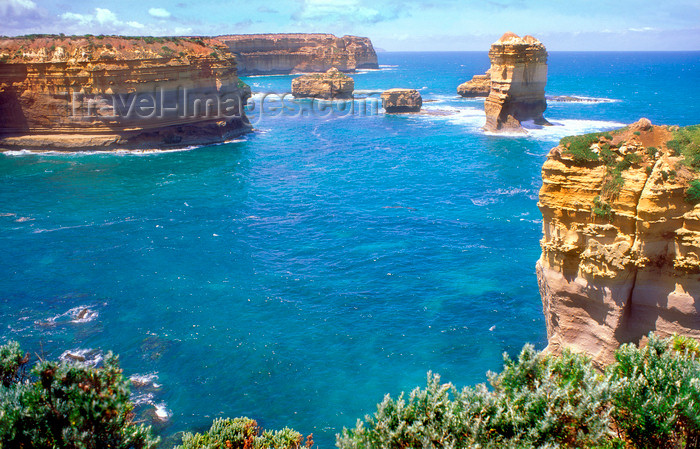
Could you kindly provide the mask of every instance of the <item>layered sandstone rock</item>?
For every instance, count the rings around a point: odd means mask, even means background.
[[[564,347],[591,355],[596,363],[603,365],[613,361],[613,352],[623,342],[638,342],[652,330],[665,337],[674,332],[700,338],[700,204],[694,206],[685,200],[685,193],[691,180],[700,178],[700,174],[679,163],[682,158],[664,144],[673,136],[667,127],[653,126],[645,119],[628,128],[613,133],[590,146],[599,159],[575,156],[571,150],[560,145],[551,150],[542,170],[543,183],[538,204],[543,216],[542,256],[537,263],[537,273],[546,321],[550,350],[557,353]],[[617,188],[620,178],[624,184]]]
[[[491,62],[490,75],[490,92],[485,101],[486,123],[484,127],[486,131],[521,131],[521,121],[532,120],[537,124],[545,125],[549,123],[542,117],[547,106],[544,92],[547,79],[547,52],[545,46],[532,36],[519,37],[513,33],[507,32],[499,40],[491,45],[489,56]]]
[[[7,38],[0,40],[0,149],[60,150],[100,150],[167,147],[221,142],[251,130],[242,107],[250,95],[250,89],[238,79],[235,58],[224,45],[204,39],[93,37],[70,38],[54,36],[31,39]]]
[[[459,95],[466,98],[481,97],[486,97],[490,94],[491,82],[490,71],[488,71],[483,75],[477,75],[473,76],[472,80],[463,83],[458,86],[457,91]]]
[[[408,89],[394,88],[383,92],[381,95],[382,105],[387,113],[404,113],[419,112],[422,105],[422,98],[419,92],[414,89]]]
[[[350,72],[362,68],[378,69],[377,56],[369,38],[350,36],[337,37],[330,34],[252,34],[250,35],[237,35],[219,36],[215,38],[226,45],[237,56],[239,73],[243,75],[284,74],[311,72],[324,72],[334,67],[344,72]]]
[[[292,80],[292,93],[294,97],[299,98],[338,99],[349,99],[353,97],[354,84],[354,80],[350,77],[342,73],[337,68],[331,68],[326,73],[303,75]]]

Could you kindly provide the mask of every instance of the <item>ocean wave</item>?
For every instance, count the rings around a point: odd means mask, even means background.
[[[93,321],[99,316],[99,312],[90,308],[94,306],[83,305],[72,308],[65,312],[54,316],[46,320],[40,321],[36,321],[35,324],[42,325],[55,325],[65,323],[85,323]]]
[[[109,155],[124,156],[148,156],[189,151],[208,146],[216,146],[234,143],[238,143],[246,141],[246,137],[239,137],[221,142],[199,145],[192,145],[180,148],[158,149],[159,148],[147,149],[125,149],[103,150],[98,151],[94,150],[65,151],[51,150],[12,150],[0,152],[2,154],[9,156],[25,156],[29,155],[42,156],[50,156],[67,157],[100,155],[105,156]]]
[[[133,385],[137,388],[145,388],[147,387],[157,389],[162,386],[156,382],[158,379],[158,373],[150,373],[148,374],[135,374],[130,376],[129,379]]]
[[[620,102],[621,100],[602,97],[591,97],[575,95],[559,95],[555,96],[546,96],[547,102],[560,103],[586,104],[609,103],[613,103]]]
[[[59,358],[60,361],[76,364],[89,367],[97,367],[103,360],[103,355],[100,350],[92,349],[73,349],[64,351]]]
[[[135,407],[143,407],[148,406],[153,407],[149,414],[154,418],[160,421],[168,421],[172,416],[172,412],[167,408],[167,404],[164,402],[155,402],[155,397],[153,393],[132,393],[130,400]]]

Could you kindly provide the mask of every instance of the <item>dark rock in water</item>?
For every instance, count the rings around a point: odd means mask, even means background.
[[[77,320],[81,320],[86,318],[90,312],[90,310],[86,308],[85,308],[81,310],[80,310],[76,317]]]
[[[86,361],[86,357],[80,354],[75,354],[70,352],[65,352],[62,356],[67,360],[69,360],[79,362],[84,362]]]
[[[383,109],[384,108],[387,113],[405,113],[418,112],[421,110],[422,102],[422,98],[419,92],[414,89],[405,89],[395,88],[383,92],[381,96]]]

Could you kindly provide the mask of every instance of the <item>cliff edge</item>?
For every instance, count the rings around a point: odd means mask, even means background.
[[[221,142],[251,130],[243,109],[251,90],[238,79],[235,58],[224,45],[212,39],[96,36],[69,37],[61,36],[41,36],[32,38],[0,38],[0,149],[61,150],[76,150],[147,149]]]
[[[228,47],[237,57],[239,74],[246,75],[285,74],[312,72],[325,72],[334,67],[344,72],[352,72],[360,68],[378,69],[377,55],[369,38],[354,36],[337,37],[331,34],[250,34],[248,35],[227,35],[214,38]]]
[[[651,331],[661,336],[677,333],[700,338],[700,127],[680,128],[653,125],[643,118],[637,123],[616,131],[566,138],[550,151],[542,170],[543,185],[540,191],[538,204],[543,216],[542,254],[536,266],[549,342],[548,350],[559,353],[563,347],[588,354],[600,365],[611,363],[615,349],[624,342],[638,342]]]

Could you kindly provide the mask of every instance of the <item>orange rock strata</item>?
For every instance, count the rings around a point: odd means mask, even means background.
[[[545,88],[547,77],[547,52],[545,46],[532,36],[519,37],[511,32],[504,34],[498,41],[492,44],[489,53],[491,67],[488,72],[490,76],[490,91],[485,101],[486,124],[483,128],[487,131],[520,131],[522,121],[532,120],[537,124],[549,124],[542,115],[546,109]]]
[[[238,79],[235,58],[222,43],[209,39],[161,38],[86,37],[76,38],[55,36],[31,39],[17,38],[0,38],[0,149],[61,150],[100,150],[142,148],[157,148],[221,142],[251,130],[242,108],[250,94],[250,89]]]
[[[325,72],[333,67],[345,72],[351,72],[361,68],[378,69],[377,56],[370,39],[364,37],[350,36],[337,37],[330,34],[252,34],[248,35],[237,35],[219,36],[215,38],[227,46],[238,57],[239,71],[242,75],[280,74],[312,72]]]
[[[548,350],[559,352],[563,347],[587,353],[600,365],[613,361],[613,352],[623,342],[638,342],[651,330],[664,337],[675,332],[700,338],[700,204],[694,206],[684,198],[689,182],[700,178],[699,174],[681,163],[682,157],[666,146],[666,142],[674,137],[668,127],[654,126],[644,119],[629,127],[610,134],[612,140],[602,137],[587,148],[600,155],[600,160],[576,161],[570,150],[560,144],[551,150],[542,170],[543,183],[538,204],[543,216],[542,256],[536,264],[549,342]],[[615,186],[617,172],[623,182],[620,188]]]

